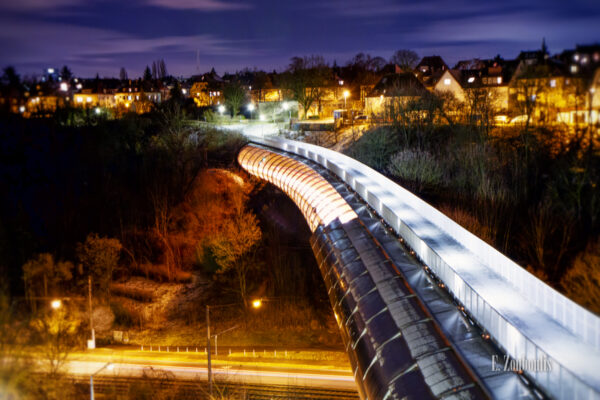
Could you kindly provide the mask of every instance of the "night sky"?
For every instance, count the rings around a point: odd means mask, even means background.
[[[543,37],[552,53],[581,44],[600,42],[600,7],[596,0],[508,0],[500,2],[476,1],[325,0],[119,0],[0,0],[0,66],[14,65],[21,75],[40,74],[43,68],[69,65],[77,76],[118,76],[120,67],[125,67],[132,78],[141,75],[144,67],[160,57],[165,59],[169,74],[187,77],[197,72],[197,53],[199,53],[199,71],[204,72],[214,66],[219,73],[236,71],[245,67],[279,71],[288,65],[290,57],[297,55],[321,54],[329,61],[344,64],[356,53],[363,52],[388,58],[397,49],[413,49],[421,56],[439,54],[451,65],[460,59],[476,57],[489,58],[499,54],[506,58],[515,58],[519,51],[539,48]]]

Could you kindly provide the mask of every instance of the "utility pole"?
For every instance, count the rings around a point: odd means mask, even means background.
[[[210,324],[209,307],[207,304],[206,309],[207,334],[207,368],[208,374],[209,392],[211,400],[213,395],[212,386],[212,381],[211,358],[211,347]]]
[[[91,340],[88,340],[88,349],[94,349],[95,347],[95,333],[93,325],[92,308],[92,292],[91,275],[88,275],[88,302],[89,310],[90,322],[91,336]]]

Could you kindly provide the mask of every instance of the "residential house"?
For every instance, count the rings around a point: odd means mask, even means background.
[[[435,55],[433,56],[429,56],[423,57],[419,64],[415,68],[415,73],[424,86],[430,90],[432,90],[435,85],[439,80],[445,71],[449,69],[447,65],[444,61],[440,56]]]
[[[213,68],[210,72],[200,75],[191,76],[191,85],[189,94],[192,99],[193,97],[195,104],[199,107],[206,107],[224,103],[223,90],[225,83],[223,79],[219,76]]]
[[[424,85],[417,79],[413,73],[404,73],[400,74],[390,74],[385,76],[377,83],[372,91],[368,95],[366,99],[365,114],[377,117],[385,117],[386,109],[393,104],[405,104],[410,101],[417,99],[424,95],[427,91]]]
[[[74,106],[86,108],[93,107],[114,108],[117,104],[115,96],[115,90],[109,89],[103,89],[99,91],[91,89],[83,89],[78,93],[73,93],[73,102]]]
[[[433,89],[438,92],[451,92],[457,100],[464,102],[475,98],[474,94],[484,91],[492,101],[491,105],[495,114],[503,113],[507,113],[509,104],[509,84],[512,73],[512,68],[513,62],[506,62],[503,60],[476,60],[476,62],[470,62],[462,61],[456,65],[461,69],[446,70],[434,86]],[[466,69],[467,66],[479,67],[475,69]]]

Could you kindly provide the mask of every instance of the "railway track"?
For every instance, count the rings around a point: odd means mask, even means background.
[[[164,377],[141,378],[129,377],[114,377],[96,376],[94,380],[94,391],[97,398],[102,399],[112,398],[123,399],[134,398],[136,394],[149,393],[157,393],[168,394],[160,398],[187,400],[198,399],[207,399],[209,391],[207,381],[175,380]],[[279,400],[287,399],[302,400],[307,399],[326,400],[359,400],[358,392],[350,390],[339,390],[281,385],[263,385],[247,384],[239,382],[215,381],[213,392],[217,399],[254,400]],[[78,388],[77,392],[89,397],[89,378],[85,376],[73,376],[73,384]]]

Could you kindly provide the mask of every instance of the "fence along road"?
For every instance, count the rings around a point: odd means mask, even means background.
[[[550,372],[533,368],[523,370],[526,375],[554,397],[564,399],[600,399],[600,318],[559,293],[486,243],[460,226],[430,205],[369,167],[340,153],[314,145],[275,137],[260,138],[252,137],[252,142],[288,152],[318,163],[344,181],[366,202],[400,235],[419,257],[444,283],[449,291],[470,315],[513,360],[547,360],[551,366]]]

